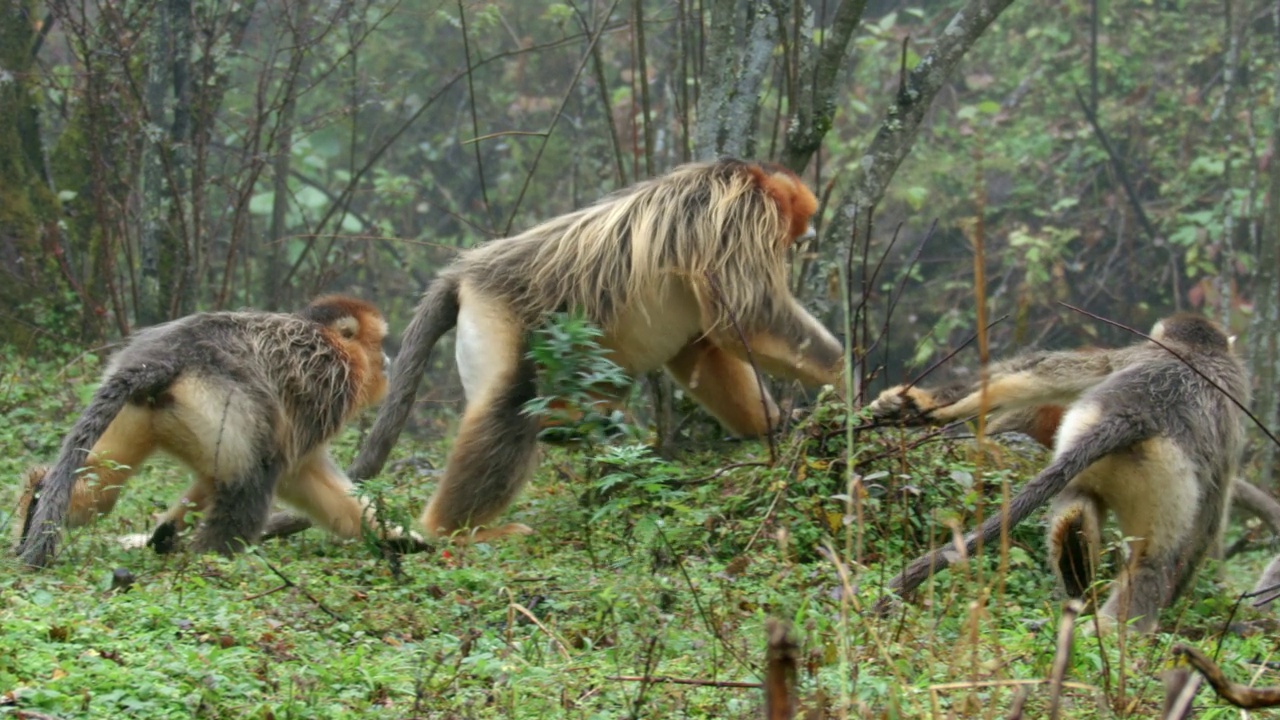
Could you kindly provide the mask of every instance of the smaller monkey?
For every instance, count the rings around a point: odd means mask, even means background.
[[[1155,324],[1150,340],[1111,351],[1032,352],[991,366],[985,392],[979,383],[940,392],[898,386],[886,391],[871,405],[873,416],[937,425],[973,415],[983,408],[995,413],[1016,412],[1043,405],[1065,406],[1051,464],[1016,495],[1008,507],[1007,526],[1015,526],[1041,505],[1053,498],[1048,534],[1051,567],[1069,597],[1084,597],[1093,580],[1101,545],[1100,528],[1108,513],[1113,511],[1125,536],[1130,537],[1128,561],[1098,616],[1103,628],[1133,620],[1138,631],[1154,631],[1159,610],[1169,605],[1186,588],[1207,552],[1218,542],[1244,439],[1240,412],[1223,391],[1243,404],[1249,397],[1247,372],[1224,333],[1211,321],[1192,314],[1176,314]],[[897,593],[909,592],[951,560],[952,551],[946,547],[917,560],[889,583]],[[969,552],[998,538],[1006,518],[998,513],[965,538]]]
[[[296,314],[243,311],[199,313],[138,331],[109,363],[93,399],[67,435],[54,465],[28,471],[17,514],[17,552],[27,566],[45,567],[53,557],[62,528],[83,525],[112,510],[127,479],[157,448],[166,451],[195,471],[196,480],[160,520],[148,543],[158,552],[172,551],[191,511],[205,512],[195,534],[194,549],[230,554],[258,539],[274,497],[294,506],[340,538],[356,537],[364,522],[372,522],[371,512],[350,493],[351,483],[330,459],[327,444],[357,412],[380,401],[386,393],[388,360],[381,347],[388,327],[374,305],[344,296],[324,296]]]
[[[1051,450],[1066,409],[1060,405],[1042,405],[993,414],[987,425],[987,435],[1017,432],[1025,434],[1044,447]],[[1241,477],[1236,477],[1232,483],[1231,500],[1232,506],[1258,518],[1276,535],[1280,535],[1280,502],[1265,491]]]

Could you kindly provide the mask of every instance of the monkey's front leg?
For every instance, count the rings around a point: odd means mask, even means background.
[[[723,425],[735,434],[746,437],[758,437],[769,433],[780,421],[780,413],[776,404],[747,362],[733,355],[705,339],[698,339],[683,348],[665,367],[673,378]]]
[[[828,384],[843,392],[844,353],[842,345],[829,331],[793,299],[788,299],[787,305],[771,317],[753,323],[752,318],[738,319],[748,346],[743,348],[742,338],[735,327],[717,329],[712,338],[715,344],[744,360],[754,362],[758,368],[771,375],[797,380],[809,386]]]
[[[1090,350],[1086,351],[1034,352],[990,365],[985,389],[981,380],[928,389],[898,385],[885,391],[870,405],[873,417],[884,420],[892,419],[915,424],[943,424],[985,412],[1013,410],[1041,405],[1070,405],[1083,393],[1114,372],[1112,352]]]

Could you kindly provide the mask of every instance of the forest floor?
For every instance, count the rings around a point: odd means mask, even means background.
[[[902,450],[903,432],[860,433],[847,453],[842,432],[803,424],[770,446],[757,442],[696,442],[665,461],[636,446],[548,448],[536,478],[507,515],[534,528],[535,535],[388,559],[367,542],[336,543],[316,530],[262,545],[234,559],[122,549],[116,537],[148,530],[152,517],[186,486],[184,471],[168,461],[152,462],[134,479],[114,514],[74,534],[54,566],[37,574],[0,560],[0,714],[28,712],[61,718],[761,718],[766,619],[788,620],[799,644],[799,694],[808,717],[1003,718],[1021,697],[1026,718],[1048,717],[1050,671],[1063,604],[1045,566],[1038,522],[1016,529],[1008,546],[934,577],[917,600],[880,619],[867,612],[891,575],[913,556],[952,537],[948,523],[972,524],[978,512],[996,512],[1003,487],[1017,486],[1045,455],[1022,444],[976,452],[972,440],[949,439]],[[1275,551],[1261,532],[1235,517],[1226,542],[1258,536],[1248,550],[1207,566],[1185,598],[1163,615],[1159,634],[1094,637],[1079,628],[1061,694],[1063,718],[1158,717],[1173,644],[1189,643],[1216,657],[1233,680],[1256,685],[1280,685],[1276,623],[1237,601]],[[10,362],[0,381],[0,519],[7,532],[21,471],[32,462],[53,460],[63,431],[90,394],[95,371]],[[374,487],[393,519],[412,519],[428,497],[448,443],[404,440]],[[1246,717],[1205,690],[1196,698],[1200,718]],[[847,513],[846,456],[862,477],[861,512]],[[351,458],[361,429],[350,428],[335,449],[341,463]],[[120,569],[133,577],[127,588],[111,587]]]

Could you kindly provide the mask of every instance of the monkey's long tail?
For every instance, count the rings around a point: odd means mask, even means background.
[[[406,422],[433,348],[441,336],[456,325],[459,309],[459,279],[453,274],[441,274],[435,279],[419,304],[402,340],[402,347],[394,362],[387,396],[382,403],[373,427],[348,472],[351,479],[360,480],[374,476],[380,471]]]
[[[153,397],[167,389],[180,374],[180,368],[159,362],[120,368],[101,383],[89,405],[64,439],[57,461],[33,491],[36,495],[28,506],[27,517],[18,519],[23,525],[17,552],[25,564],[32,567],[45,567],[53,557],[77,479],[77,470],[85,466],[88,454],[126,403]]]
[[[979,529],[965,536],[965,555],[975,553],[980,541],[985,547],[1000,537],[1002,527],[1015,527],[1062,490],[1072,479],[1103,457],[1154,436],[1154,429],[1128,418],[1110,416],[1101,420],[1084,433],[1064,452],[1034,478],[1010,501],[1007,517],[1001,511],[988,518]],[[888,591],[900,596],[912,592],[934,573],[947,568],[960,555],[953,546],[947,545],[918,558],[888,583]],[[891,607],[893,596],[886,593],[875,605],[875,612],[882,613]]]

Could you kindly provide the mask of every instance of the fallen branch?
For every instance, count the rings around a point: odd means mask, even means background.
[[[1213,661],[1194,647],[1183,645],[1176,645],[1173,650],[1173,655],[1183,657],[1190,665],[1204,677],[1220,698],[1239,708],[1252,709],[1280,707],[1280,687],[1255,688],[1231,682]]]

